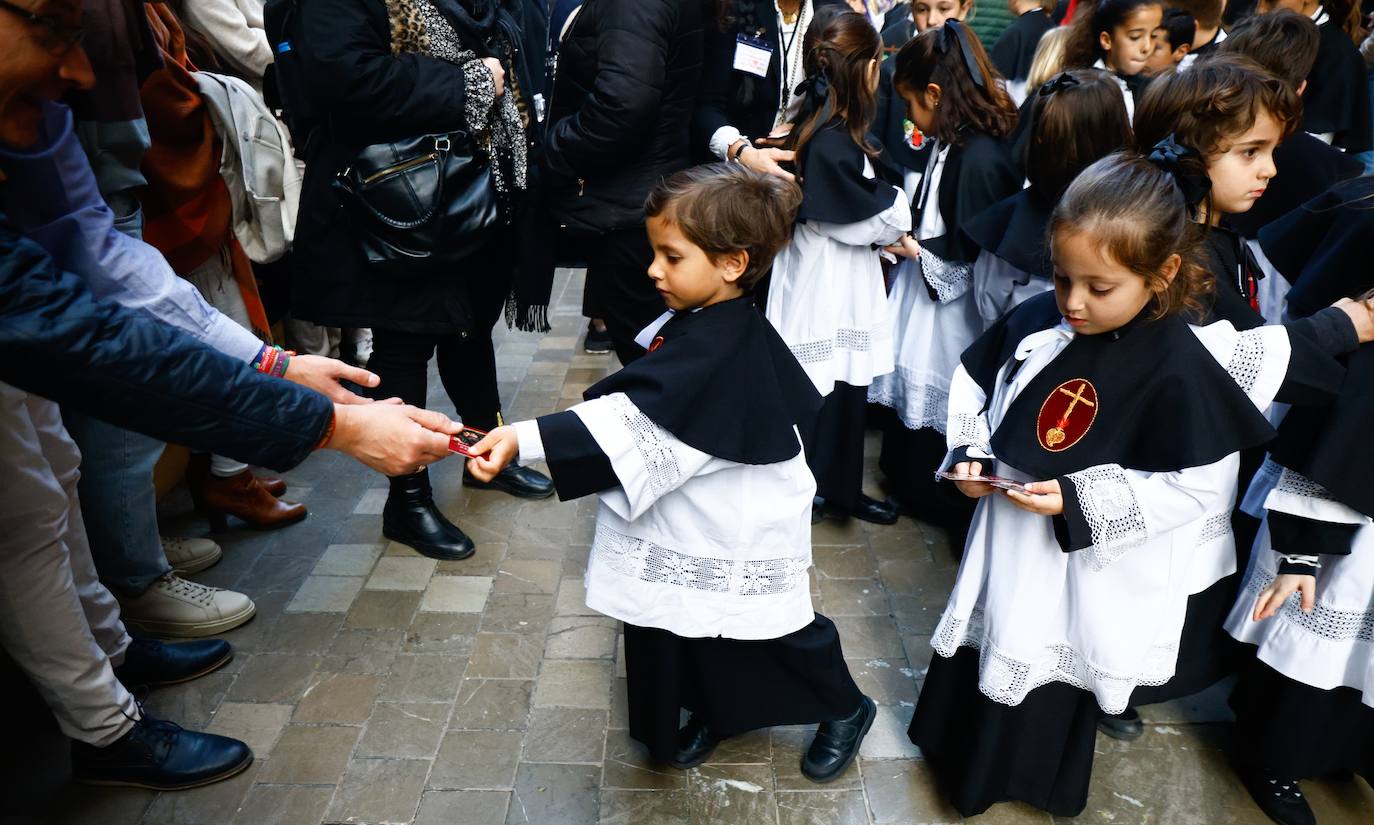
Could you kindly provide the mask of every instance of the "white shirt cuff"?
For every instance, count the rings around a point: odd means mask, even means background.
[[[537,420],[519,421],[513,424],[518,440],[518,458],[523,463],[530,463],[542,460],[545,456],[544,447]]]
[[[727,125],[718,128],[709,140],[709,150],[717,157],[722,160],[726,160],[729,148],[743,137],[742,133],[735,127]]]

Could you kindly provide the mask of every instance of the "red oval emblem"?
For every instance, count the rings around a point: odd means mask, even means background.
[[[650,353],[654,352],[663,345],[665,339],[661,336],[656,336],[651,342],[647,350]]]
[[[1042,405],[1037,422],[1037,435],[1041,446],[1053,452],[1066,450],[1081,440],[1091,427],[1099,408],[1098,398],[1095,388],[1088,379],[1072,379],[1056,387]]]

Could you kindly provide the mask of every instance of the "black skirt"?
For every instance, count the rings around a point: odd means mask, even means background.
[[[1009,706],[994,702],[979,690],[979,651],[963,647],[951,658],[934,655],[907,735],[922,750],[946,798],[965,818],[981,814],[995,803],[1020,800],[1057,816],[1076,816],[1085,810],[1093,762],[1096,727],[1102,713],[1093,693],[1054,681],[1031,691],[1019,705]]]
[[[832,621],[818,613],[809,626],[773,640],[747,641],[719,638],[685,638],[660,629],[625,624],[625,642],[630,735],[647,746],[655,760],[668,762],[675,752],[682,708],[701,718],[717,736],[726,737],[765,727],[817,723],[845,718],[857,709],[863,697],[844,661],[838,633]]]
[[[1323,690],[1286,677],[1257,658],[1252,659],[1240,676],[1229,702],[1236,715],[1236,752],[1254,767],[1284,778],[1318,778],[1356,773],[1374,783],[1374,709],[1362,702],[1360,690],[1348,687]]]
[[[825,397],[823,405],[806,440],[807,463],[817,483],[817,495],[836,511],[847,514],[853,510],[861,491],[863,471],[863,458],[867,387],[836,382],[832,392]]]
[[[883,431],[879,464],[884,477],[884,488],[905,509],[919,519],[951,531],[951,543],[961,550],[970,525],[976,502],[960,493],[952,482],[936,481],[935,474],[947,454],[946,437],[934,429],[908,429],[891,409],[883,408],[875,411],[874,419]]]
[[[1179,654],[1174,676],[1161,686],[1138,686],[1132,693],[1130,701],[1131,706],[1149,705],[1169,701],[1202,691],[1224,678],[1236,672],[1241,661],[1241,646],[1224,629],[1223,624],[1235,602],[1241,581],[1241,574],[1233,574],[1218,581],[1205,590],[1189,597],[1180,642]]]

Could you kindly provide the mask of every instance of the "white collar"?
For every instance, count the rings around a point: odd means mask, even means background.
[[[635,338],[635,343],[647,350],[648,350],[653,340],[664,325],[674,316],[675,312],[670,309],[661,315],[637,334]]]
[[[1325,10],[1323,5],[1318,5],[1310,17],[1318,26],[1323,25],[1330,21],[1330,16]]]
[[[1061,319],[1060,323],[1053,327],[1030,334],[1021,340],[1016,349],[1015,358],[1019,361],[1024,361],[1035,351],[1041,348],[1062,341],[1071,341],[1076,334],[1070,325],[1065,321]]]

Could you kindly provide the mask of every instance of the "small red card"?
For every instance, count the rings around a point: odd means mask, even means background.
[[[470,450],[488,434],[484,431],[465,426],[461,432],[451,437],[449,447],[450,451],[469,457],[475,456]]]

